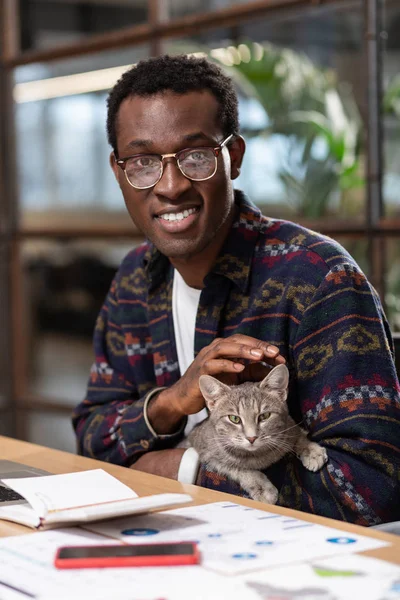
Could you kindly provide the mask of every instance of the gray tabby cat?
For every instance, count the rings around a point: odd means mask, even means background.
[[[325,449],[308,439],[306,432],[297,425],[289,415],[286,401],[289,376],[289,371],[285,365],[278,365],[270,371],[263,381],[256,383],[248,382],[235,386],[228,386],[211,376],[203,374],[199,379],[199,385],[209,411],[209,417],[194,428],[188,437],[186,445],[192,445],[199,454],[201,462],[207,464],[209,468],[236,481],[255,500],[275,504],[278,497],[278,490],[261,471],[279,460],[288,452],[293,452],[298,456],[305,468],[311,471],[318,471],[327,461],[328,457]]]

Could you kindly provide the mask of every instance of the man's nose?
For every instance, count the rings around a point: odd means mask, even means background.
[[[168,198],[174,200],[191,188],[191,181],[183,175],[178,166],[176,159],[172,157],[169,158],[164,160],[163,167],[164,167],[162,176],[158,183],[154,187],[154,193]]]

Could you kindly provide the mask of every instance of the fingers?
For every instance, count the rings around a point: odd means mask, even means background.
[[[240,334],[236,334],[226,339],[216,338],[205,350],[207,357],[213,358],[221,357],[243,359],[255,361],[264,361],[273,366],[286,363],[285,359],[281,356],[277,347],[252,337]]]
[[[233,361],[225,359],[212,359],[204,362],[203,368],[204,374],[213,375],[217,375],[221,373],[239,373],[245,369],[245,365],[238,362]]]
[[[286,363],[285,359],[280,354],[278,347],[252,337],[241,334],[236,334],[227,338],[217,338],[209,345],[201,349],[195,359],[181,378],[172,387],[175,395],[179,400],[179,404],[182,414],[192,414],[202,408],[204,404],[204,399],[201,393],[198,382],[200,376],[205,374],[214,376],[232,385],[248,380],[261,380],[266,375],[262,371],[262,367],[268,371],[267,363],[272,366]],[[248,367],[260,363],[258,367],[254,367],[254,372],[250,369],[251,377],[249,377]]]
[[[274,358],[279,355],[279,348],[262,340],[241,334],[235,334],[227,339],[235,343],[244,344],[256,349],[260,349],[263,353],[266,358]]]
[[[276,366],[280,364],[286,364],[286,360],[285,359],[282,355],[279,354],[273,358],[265,358],[264,361],[272,366]]]

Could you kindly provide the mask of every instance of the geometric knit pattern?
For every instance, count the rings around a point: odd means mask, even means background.
[[[195,334],[195,355],[215,338],[241,333],[275,344],[286,359],[290,374],[288,403],[291,416],[307,429],[310,437],[326,448],[329,460],[318,473],[307,471],[295,456],[287,456],[265,471],[279,490],[279,505],[365,525],[400,519],[400,406],[399,385],[394,365],[392,339],[379,299],[358,265],[336,241],[290,222],[267,218],[240,192],[235,192],[239,212],[212,271],[205,278],[197,312]],[[73,420],[81,454],[129,467],[145,451],[173,447],[182,438],[183,428],[174,434],[155,436],[146,423],[143,410],[146,397],[155,388],[172,386],[180,377],[172,318],[172,290],[173,270],[167,258],[146,242],[130,252],[123,261],[114,279],[97,321],[94,336],[95,363],[91,371],[86,399],[75,409]],[[245,495],[237,485],[202,465],[200,473],[202,486]]]

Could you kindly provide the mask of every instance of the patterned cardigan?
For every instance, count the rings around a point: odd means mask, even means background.
[[[290,370],[289,408],[292,417],[309,431],[309,436],[327,449],[329,462],[316,474],[307,471],[296,457],[288,456],[265,471],[281,492],[277,504],[358,524],[371,525],[400,518],[400,417],[399,386],[394,365],[391,335],[377,295],[358,266],[345,250],[333,240],[290,222],[266,218],[241,192],[236,192],[239,214],[212,271],[207,275],[200,299],[195,329],[195,354],[215,338],[240,333],[262,339],[279,347]],[[173,270],[168,260],[147,242],[128,253],[114,279],[97,321],[94,337],[95,362],[92,368],[86,398],[75,410],[73,420],[81,454],[129,467],[144,452],[173,447],[183,436],[183,427],[174,434],[157,436],[147,418],[146,403],[158,388],[172,386],[180,377],[172,318],[172,288]],[[201,485],[242,495],[237,485],[212,472],[202,465]]]

